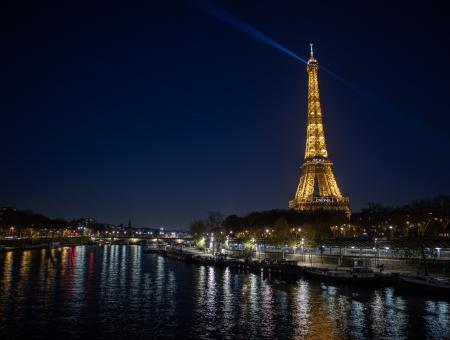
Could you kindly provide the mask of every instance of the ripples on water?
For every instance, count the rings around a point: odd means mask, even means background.
[[[240,339],[315,339],[372,338],[385,339],[420,338],[441,339],[450,338],[450,303],[444,301],[416,296],[399,295],[391,288],[368,290],[310,282],[302,279],[286,283],[273,278],[233,270],[186,264],[154,255],[143,255],[140,246],[119,246],[89,247],[82,246],[57,250],[9,252],[0,257],[0,339],[21,338],[38,339],[87,338],[109,339],[126,338],[147,338]]]

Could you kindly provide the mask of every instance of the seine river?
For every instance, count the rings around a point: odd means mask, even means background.
[[[39,250],[10,252],[0,255],[0,339],[74,339],[78,338],[121,339],[187,338],[198,339],[332,339],[355,338],[400,339],[404,338],[423,339],[450,339],[450,303],[441,299],[402,294],[391,288],[368,290],[309,281],[302,279],[285,282],[275,278],[223,268],[181,263],[153,254],[143,254],[140,246],[118,246],[98,247],[83,246],[56,250]]]

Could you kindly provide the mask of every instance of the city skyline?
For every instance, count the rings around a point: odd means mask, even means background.
[[[15,29],[7,40],[8,50],[2,58],[5,65],[10,65],[4,76],[5,90],[2,95],[5,130],[0,136],[2,145],[6,145],[6,161],[0,172],[4,183],[0,192],[0,205],[42,212],[52,217],[93,217],[102,222],[125,223],[131,218],[136,225],[186,227],[193,220],[209,211],[221,211],[224,215],[283,208],[294,194],[304,150],[307,106],[306,72],[303,64],[212,18],[186,2],[176,6],[150,5],[134,8],[92,6],[91,12],[68,6],[43,10],[39,7],[17,10]],[[222,6],[307,59],[310,41],[315,44],[315,53],[323,65],[369,92],[394,109],[384,111],[322,72],[319,77],[329,153],[336,165],[334,170],[345,195],[351,198],[352,210],[358,211],[368,202],[397,205],[450,192],[450,181],[444,170],[450,166],[448,150],[450,144],[445,127],[450,126],[445,81],[450,74],[448,63],[450,48],[445,44],[446,24],[436,19],[438,9],[426,8],[395,8],[383,17],[383,27],[377,26],[378,20],[370,11],[333,18],[331,8],[319,7],[314,17],[299,5],[287,4],[275,9],[263,3],[256,7],[231,3]]]

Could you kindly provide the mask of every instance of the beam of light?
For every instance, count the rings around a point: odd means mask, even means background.
[[[390,104],[384,101],[372,94],[363,89],[357,85],[345,79],[329,69],[319,65],[319,68],[326,73],[336,80],[340,82],[357,94],[368,101],[370,103],[382,110],[385,113],[394,113],[394,114],[398,113]]]
[[[225,23],[230,25],[240,31],[246,33],[264,43],[275,48],[300,61],[306,64],[307,61],[285,47],[255,28],[226,10],[223,8],[207,0],[191,0],[189,2],[199,9],[210,15],[215,18]]]
[[[190,0],[189,3],[211,16],[233,27],[238,30],[247,34],[268,45],[273,47],[297,60],[307,64],[307,60],[302,58],[290,50],[274,40],[244,21],[213,2],[206,0]],[[395,109],[387,103],[382,101],[378,98],[350,81],[340,76],[336,73],[320,65],[319,68],[336,80],[340,82],[351,90],[371,103],[386,113],[396,113]]]

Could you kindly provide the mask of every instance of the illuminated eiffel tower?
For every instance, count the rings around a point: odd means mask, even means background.
[[[322,113],[320,103],[318,80],[318,62],[314,57],[312,44],[310,44],[311,48],[311,55],[307,64],[308,82],[308,115],[306,144],[304,161],[301,167],[301,178],[294,199],[289,202],[289,208],[301,211],[315,211],[319,210],[338,211],[344,212],[349,216],[351,212],[348,198],[342,196],[334,176],[332,169],[333,163],[329,160],[326,145],[322,120]]]

